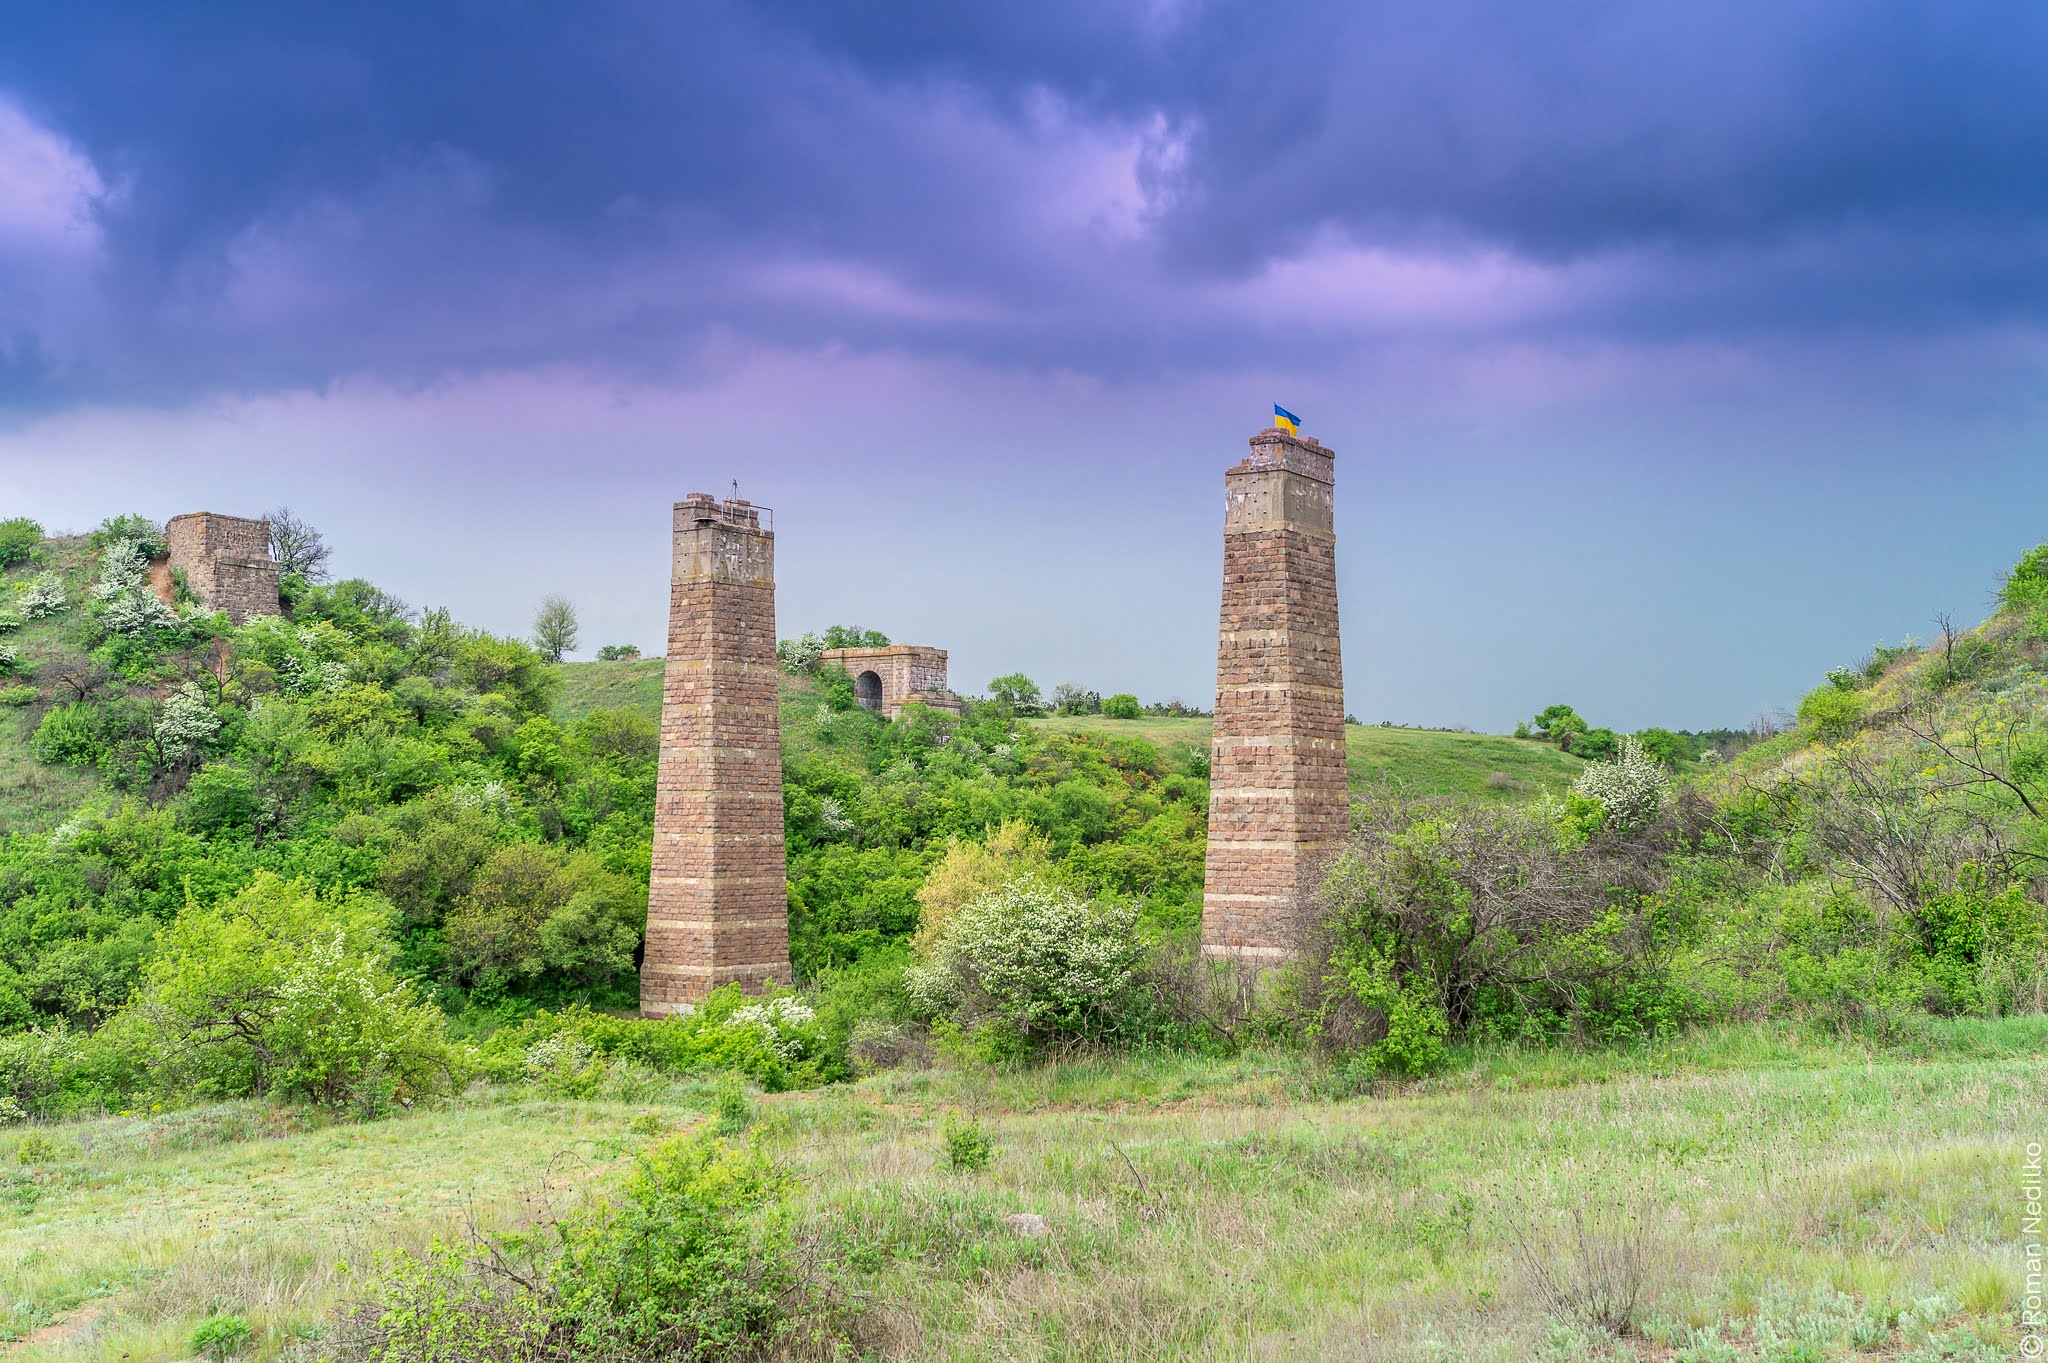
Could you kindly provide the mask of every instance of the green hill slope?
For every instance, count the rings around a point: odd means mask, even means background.
[[[1345,731],[1350,782],[1354,792],[1389,783],[1411,796],[1446,796],[1512,803],[1566,790],[1586,764],[1546,743],[1492,735],[1350,724]],[[623,662],[576,662],[558,666],[561,687],[551,707],[557,720],[570,723],[594,711],[630,705],[651,716],[659,716],[663,662],[658,658]],[[1155,745],[1174,766],[1185,767],[1190,756],[1209,748],[1211,723],[1207,718],[1153,717],[1127,721],[1090,716],[1029,720],[1030,728],[1045,731],[1141,737]]]
[[[1411,796],[1446,796],[1513,803],[1547,792],[1562,793],[1584,768],[1585,763],[1547,744],[1492,735],[1347,724],[1346,739],[1350,784],[1355,793],[1388,782]],[[1152,718],[1121,720],[1090,716],[1033,721],[1034,728],[1143,736],[1174,757],[1188,750],[1207,750],[1212,722],[1203,718]]]
[[[614,662],[581,662],[558,664],[555,670],[560,682],[550,710],[557,720],[569,724],[595,711],[630,706],[658,720],[661,707],[664,660],[658,657]]]
[[[28,582],[46,571],[57,575],[72,600],[82,599],[90,587],[90,549],[84,537],[47,540],[36,558],[0,573],[0,616],[22,622],[0,635],[0,645],[15,650],[15,662],[0,671],[0,689],[37,687],[28,703],[0,707],[0,833],[41,831],[60,822],[102,783],[93,769],[45,765],[34,759],[29,740],[48,709],[48,698],[68,694],[58,675],[86,670],[79,612],[71,611],[46,619],[26,619],[17,604]]]

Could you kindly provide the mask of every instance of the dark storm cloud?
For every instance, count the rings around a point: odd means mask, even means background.
[[[36,218],[10,248],[0,213],[0,403],[93,390],[163,394],[314,382],[356,371],[415,379],[467,368],[558,363],[642,371],[685,363],[707,336],[917,350],[1112,374],[1234,364],[1260,288],[1277,271],[1302,303],[1298,341],[1259,338],[1266,360],[1418,326],[1498,334],[1669,337],[1840,328],[1871,334],[2038,318],[2048,290],[2041,233],[2048,210],[2047,10],[2031,5],[1243,5],[588,4],[15,6],[0,23],[0,98],[19,115],[44,184],[73,184],[92,233],[83,245]]]

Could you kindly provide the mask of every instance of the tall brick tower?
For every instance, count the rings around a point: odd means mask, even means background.
[[[1312,439],[1269,428],[1251,438],[1248,458],[1227,471],[1224,555],[1202,941],[1204,955],[1267,964],[1292,954],[1321,869],[1349,832],[1333,511],[1333,452]]]
[[[674,507],[673,568],[648,922],[641,982],[641,1013],[647,1017],[686,1011],[715,987],[734,981],[755,990],[770,982],[790,983],[774,597],[774,533],[751,503],[694,493]]]

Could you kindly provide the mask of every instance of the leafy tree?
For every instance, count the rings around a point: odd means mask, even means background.
[[[1552,742],[1565,751],[1572,751],[1575,737],[1588,731],[1589,726],[1570,705],[1554,704],[1546,707],[1534,717],[1533,726],[1536,736]]]
[[[1811,726],[1822,737],[1835,740],[1846,738],[1854,734],[1862,718],[1864,709],[1863,701],[1853,688],[1844,688],[1832,680],[1814,689],[1801,700],[1797,713],[1800,722]]]
[[[597,653],[598,661],[626,661],[640,658],[641,652],[637,645],[626,644],[613,644],[600,647]]]
[[[1027,717],[1041,715],[1043,711],[1040,691],[1036,683],[1019,671],[995,678],[989,684],[991,699],[1014,714]]]
[[[1660,727],[1651,727],[1640,731],[1633,736],[1649,756],[1669,769],[1675,770],[1691,758],[1691,748],[1686,738],[1679,733]]]
[[[1101,707],[1100,693],[1089,691],[1077,682],[1062,682],[1055,687],[1052,699],[1053,708],[1061,715],[1076,716],[1098,713]]]
[[[452,1073],[444,1018],[391,972],[387,907],[371,896],[322,897],[308,884],[259,870],[246,889],[215,909],[189,909],[166,928],[133,1010],[160,1083],[225,1096],[272,1094],[335,1106],[372,1104],[445,1087]]]
[[[548,662],[557,663],[576,648],[580,626],[573,603],[559,595],[549,595],[542,600],[534,615],[534,644]]]
[[[600,985],[630,971],[645,923],[645,889],[606,869],[596,857],[536,843],[513,843],[496,849],[471,877],[470,887],[447,919],[445,933],[452,964],[461,977],[470,981],[531,982],[550,974],[578,984]]]
[[[978,843],[955,838],[948,841],[946,855],[924,880],[916,895],[920,913],[914,944],[920,955],[930,956],[953,915],[967,904],[1021,880],[1050,881],[1053,877],[1052,846],[1050,840],[1026,823],[1011,820],[988,830],[985,842]]]
[[[778,661],[784,670],[793,674],[801,674],[818,670],[825,645],[823,638],[815,632],[807,632],[797,638],[779,640],[777,646]]]
[[[858,626],[832,625],[825,630],[821,640],[823,649],[888,647],[891,642],[890,637],[879,631],[864,629]]]
[[[1135,695],[1128,693],[1119,693],[1103,699],[1101,703],[1101,713],[1106,717],[1121,719],[1138,719],[1143,712]]]
[[[282,574],[298,576],[311,585],[324,582],[331,576],[327,564],[331,551],[320,531],[292,512],[288,506],[281,505],[267,513],[271,555],[280,565]]]
[[[1620,750],[1621,737],[1611,728],[1602,727],[1589,729],[1575,735],[1570,743],[1569,750],[1572,754],[1593,762],[1602,762],[1614,758]]]
[[[0,521],[0,570],[13,567],[27,560],[40,545],[43,535],[43,526],[26,516]]]

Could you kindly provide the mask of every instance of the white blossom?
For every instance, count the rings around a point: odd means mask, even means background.
[[[807,1026],[815,1020],[815,1011],[798,996],[784,995],[762,1003],[745,1005],[737,1009],[726,1018],[724,1025],[729,1028],[757,1028],[769,1046],[786,1062],[802,1059],[805,1039],[796,1029]]]
[[[68,598],[61,581],[54,572],[44,571],[29,581],[20,598],[23,613],[30,620],[42,619],[62,613],[69,606]]]
[[[1667,772],[1634,735],[1623,737],[1615,760],[1592,763],[1573,785],[1574,792],[1599,802],[1606,810],[1608,827],[1620,833],[1631,832],[1653,821],[1671,785]]]
[[[222,725],[220,719],[194,683],[187,682],[165,702],[163,713],[155,728],[155,738],[166,762],[174,763],[213,740]]]

